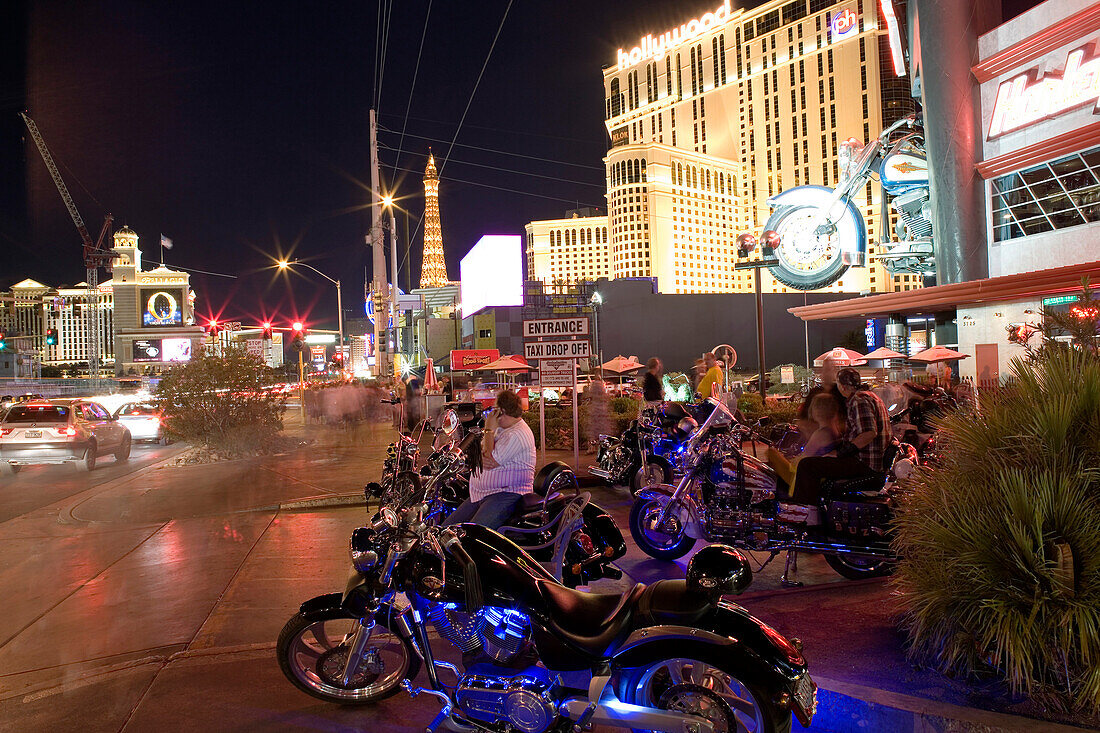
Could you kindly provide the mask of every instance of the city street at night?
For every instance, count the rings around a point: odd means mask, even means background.
[[[89,477],[66,467],[38,467],[0,479],[4,520],[0,524],[0,549],[9,561],[0,573],[0,592],[9,606],[0,635],[0,716],[9,730],[57,730],[72,727],[90,731],[263,730],[421,731],[439,705],[426,695],[410,701],[403,692],[377,705],[360,708],[324,704],[293,689],[281,674],[273,651],[280,628],[305,598],[342,588],[347,572],[347,537],[369,517],[362,506],[279,510],[278,504],[355,492],[367,477],[376,475],[392,432],[385,425],[363,426],[352,432],[316,426],[306,433],[291,413],[289,430],[315,442],[286,455],[192,467],[165,467],[180,447],[140,447],[127,465],[106,464]],[[822,693],[814,731],[885,730],[945,730],[945,719],[970,726],[951,730],[1038,730],[1036,721],[980,710],[1004,700],[973,701],[964,687],[906,663],[887,580],[844,581],[817,556],[805,555],[798,562],[803,588],[781,588],[782,556],[754,577],[752,587],[736,601],[783,633],[801,638]],[[598,581],[591,590],[607,592],[684,573],[684,561],[672,564],[644,557],[628,538],[623,581]],[[625,527],[631,501],[625,490],[596,488],[596,498]],[[1074,730],[1049,724],[1044,730]]]

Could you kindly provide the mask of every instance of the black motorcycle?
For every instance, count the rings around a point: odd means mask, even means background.
[[[622,533],[609,513],[593,502],[588,492],[581,492],[575,474],[567,464],[559,461],[546,464],[535,474],[532,492],[525,495],[513,516],[498,531],[513,540],[546,566],[559,581],[571,588],[603,578],[618,579],[623,574],[613,563],[625,555],[626,545]],[[439,523],[469,497],[469,473],[480,465],[479,455],[481,422],[458,410],[449,409],[442,412],[435,428],[434,451],[419,472],[407,472],[401,475],[399,485],[408,488],[398,496],[381,497],[381,506],[397,511],[422,502],[427,507],[426,522]],[[384,490],[380,483],[366,486],[368,500]]]
[[[784,584],[799,585],[788,577],[797,552],[822,553],[830,566],[845,578],[857,579],[890,574],[896,559],[890,545],[890,527],[902,490],[893,477],[911,472],[916,452],[901,444],[893,445],[886,462],[891,469],[884,486],[883,478],[825,481],[820,502],[806,515],[793,516],[777,499],[777,490],[786,488],[776,472],[767,462],[744,450],[745,443],[768,442],[752,428],[737,424],[727,407],[713,399],[714,410],[681,447],[685,471],[677,485],[652,486],[638,493],[630,513],[630,531],[637,545],[652,558],[671,560],[687,554],[699,540],[724,542],[743,549],[771,552],[765,564],[787,551],[787,567],[783,575]]]
[[[438,699],[442,709],[425,730],[464,733],[565,733],[597,725],[669,733],[789,732],[792,715],[808,728],[816,709],[816,690],[796,640],[789,640],[736,605],[719,600],[723,594],[738,594],[751,583],[751,566],[735,549],[716,545],[702,550],[689,562],[686,580],[662,580],[618,594],[585,594],[561,585],[521,548],[497,532],[472,524],[443,529],[425,520],[426,506],[418,505],[397,513],[384,507],[368,526],[354,530],[349,548],[353,570],[344,590],[305,601],[279,634],[277,654],[281,670],[296,687],[317,698],[340,704],[372,704],[403,689],[411,695],[428,694]],[[439,660],[428,629],[462,653],[460,666]],[[413,686],[423,663],[427,686]]]

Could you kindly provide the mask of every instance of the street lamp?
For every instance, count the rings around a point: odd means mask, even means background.
[[[598,362],[598,366],[602,369],[602,354],[599,343],[598,318],[598,313],[599,307],[603,302],[603,297],[598,291],[594,291],[589,302],[593,306],[594,324],[594,330],[595,350]]]
[[[334,279],[319,270],[315,267],[300,260],[296,259],[291,261],[283,260],[277,261],[277,266],[280,270],[285,271],[296,265],[308,268],[314,272],[332,283],[336,286],[338,299],[338,320],[339,338],[338,351],[342,354],[344,343],[344,322],[343,317],[341,283],[339,279]],[[300,330],[300,324],[295,322],[295,330]]]

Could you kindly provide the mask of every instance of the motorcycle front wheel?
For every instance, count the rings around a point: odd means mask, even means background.
[[[280,666],[285,676],[297,687],[311,696],[330,702],[346,705],[366,705],[375,703],[398,692],[403,679],[414,679],[419,669],[419,660],[408,640],[393,633],[380,621],[376,622],[359,667],[348,685],[343,685],[341,678],[351,638],[359,621],[338,609],[330,609],[305,615],[298,613],[286,623],[279,636],[276,649]]]
[[[625,703],[700,716],[708,720],[716,733],[789,733],[792,725],[792,713],[778,709],[765,692],[746,680],[742,680],[713,664],[695,659],[678,658],[657,661],[625,671],[619,683],[619,697]],[[645,729],[631,729],[635,733],[645,733]]]
[[[887,576],[894,572],[894,563],[887,559],[862,555],[844,554],[827,554],[823,556],[829,566],[846,579],[855,580]]]
[[[825,217],[820,207],[811,205],[797,206],[781,206],[774,211],[764,227],[780,234],[780,245],[774,252],[779,264],[768,269],[773,277],[789,287],[801,290],[812,290],[827,286],[840,278],[848,268],[841,256],[841,243],[836,240],[836,234],[824,237],[815,233],[814,229]]]
[[[630,488],[632,494],[636,495],[638,491],[652,486],[672,483],[672,469],[668,465],[658,461],[650,460],[643,466],[637,468],[631,476]]]
[[[661,509],[660,503],[652,500],[636,500],[633,505],[629,517],[630,532],[634,540],[641,550],[653,558],[671,561],[683,556],[693,548],[695,539],[687,535],[678,517],[669,517],[663,530],[652,526]]]

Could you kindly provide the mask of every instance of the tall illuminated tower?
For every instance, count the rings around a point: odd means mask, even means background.
[[[429,151],[429,158],[423,179],[425,194],[424,240],[420,288],[442,287],[448,284],[448,280],[445,260],[438,201],[439,180],[434,163],[434,157]]]

